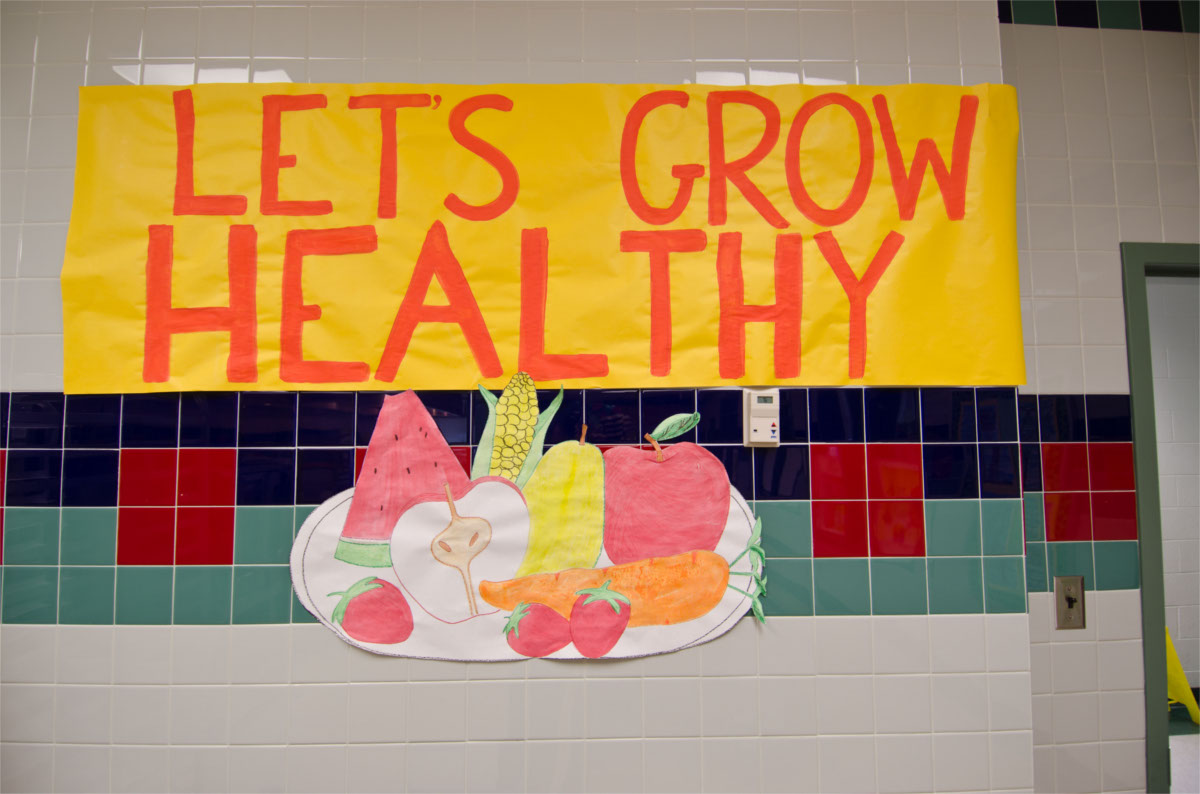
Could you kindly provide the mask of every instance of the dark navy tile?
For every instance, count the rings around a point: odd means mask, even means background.
[[[417,395],[434,420],[448,444],[455,445],[465,445],[470,443],[471,432],[470,428],[472,403],[472,393],[468,391],[419,391]]]
[[[174,448],[178,446],[179,431],[180,393],[155,394],[128,394],[123,397],[122,412],[121,446],[141,448]]]
[[[697,427],[697,439],[701,444],[720,443],[740,443],[743,437],[742,414],[742,404],[743,396],[741,390],[715,389],[702,389],[697,392],[697,410],[701,416],[700,422]]]
[[[60,506],[62,463],[62,450],[10,449],[6,457],[6,474],[5,503],[8,507],[27,506]]]
[[[982,498],[1019,498],[1021,494],[1020,459],[1019,445],[1015,443],[985,443],[978,446],[980,482],[980,494]]]
[[[1131,407],[1129,395],[1107,395],[1095,394],[1086,396],[1087,434],[1088,440],[1094,442],[1132,441],[1131,418]]]
[[[1083,395],[1039,395],[1039,422],[1041,433],[1041,441],[1047,442],[1087,441],[1085,401]]]
[[[364,447],[368,445],[374,429],[377,418],[386,394],[382,392],[359,392],[356,397],[355,445]]]
[[[914,388],[867,388],[865,393],[866,441],[871,442],[919,442],[921,438],[920,411],[920,391]]]
[[[333,448],[302,448],[297,451],[296,486],[296,504],[307,505],[320,503],[353,485],[354,465],[354,448],[337,449]]]
[[[806,442],[808,438],[808,388],[781,388],[779,401],[780,413],[780,439],[782,443],[795,442]]]
[[[353,392],[301,392],[298,397],[298,419],[297,446],[350,447],[354,444],[356,400]]]
[[[639,413],[639,399],[637,390],[612,390],[600,389],[588,391],[585,396],[585,415],[588,426],[588,440],[596,444],[629,444],[636,443],[641,439]]]
[[[1098,8],[1095,0],[1055,0],[1056,21],[1059,27],[1067,27],[1098,28],[1099,24]]]
[[[294,505],[295,463],[295,449],[239,449],[237,461],[237,505]]]
[[[120,451],[115,450],[65,450],[63,461],[62,505],[72,507],[113,507],[117,506],[119,461]]]
[[[976,444],[951,444],[923,445],[923,467],[926,499],[979,498],[978,474],[978,466],[976,456]]]
[[[197,392],[181,394],[180,417],[180,447],[232,447],[236,445],[238,416],[239,393],[217,392],[209,393]]]
[[[109,395],[67,395],[66,400],[64,446],[68,448],[118,448],[120,441],[120,425],[122,398],[118,393]]]
[[[1022,443],[1020,447],[1022,472],[1022,487],[1024,492],[1035,492],[1043,490],[1041,462],[1041,445],[1037,443]]]
[[[1000,23],[1012,23],[1013,19],[1012,12],[1012,4],[1013,0],[997,0],[998,8],[998,19]]]
[[[1183,32],[1183,27],[1180,0],[1140,0],[1141,21],[1143,31]],[[1184,0],[1184,2],[1195,2],[1195,0]]]
[[[751,501],[755,498],[753,494],[754,479],[753,470],[753,452],[751,448],[736,446],[708,446],[707,450],[720,460],[725,467],[730,479],[731,485],[740,492],[744,499]]]
[[[641,394],[642,433],[651,433],[663,420],[678,414],[690,414],[696,411],[696,392],[692,390],[643,390]],[[695,441],[697,432],[693,429],[670,440],[674,442]]]
[[[951,442],[976,441],[974,390],[965,388],[922,388],[921,392],[923,436],[923,442]]]
[[[8,447],[8,432],[9,420],[10,398],[11,396],[9,392],[0,392],[0,449]]]
[[[784,500],[806,500],[810,498],[810,482],[808,446],[804,444],[785,445],[775,448],[757,448],[753,449],[755,482],[754,497],[757,500],[779,499]]]
[[[12,449],[45,449],[62,448],[65,397],[62,393],[15,392],[10,396],[8,446]]]
[[[238,447],[294,447],[296,442],[296,428],[297,394],[289,392],[242,393],[240,400],[238,432]]]
[[[1016,390],[1010,386],[1001,388],[980,388],[976,390],[977,430],[980,441],[1017,441],[1019,436],[1018,429]]]
[[[1030,394],[1020,394],[1018,398],[1018,421],[1020,442],[1040,442],[1038,396]]]
[[[563,398],[560,406],[548,428],[545,441],[547,447],[560,442],[579,438],[584,420],[584,390],[563,390]],[[482,396],[473,401],[476,406],[474,414],[476,419],[472,429],[476,440],[481,433],[487,416],[487,409]],[[558,394],[559,390],[538,390],[539,411],[544,412]],[[597,443],[591,425],[590,415],[588,418],[589,428],[586,440]],[[482,407],[483,420],[478,419]]]
[[[809,439],[814,442],[864,442],[864,427],[863,390],[858,388],[809,388]]]

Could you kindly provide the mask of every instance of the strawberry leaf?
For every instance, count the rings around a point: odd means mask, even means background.
[[[341,596],[339,603],[335,606],[331,618],[333,622],[340,625],[343,621],[347,607],[354,598],[368,591],[382,587],[382,583],[376,581],[376,577],[372,576],[363,579],[357,582],[345,591],[339,591],[328,594],[330,596]]]
[[[609,589],[612,580],[607,580],[601,587],[584,589],[576,591],[576,595],[585,597],[583,602],[585,606],[597,601],[602,601],[612,607],[615,613],[619,615],[621,613],[620,604],[630,605],[630,600],[623,595]]]

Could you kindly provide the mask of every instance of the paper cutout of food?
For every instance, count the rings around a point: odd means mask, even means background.
[[[470,562],[486,549],[492,538],[492,526],[485,518],[470,516],[460,516],[456,510],[448,483],[446,487],[447,503],[451,516],[450,522],[431,542],[430,547],[432,555],[438,562],[456,569],[462,576],[470,612],[473,616],[479,614],[470,573]]]
[[[562,402],[563,392],[561,386],[559,393],[544,412],[539,412],[535,384],[526,372],[518,372],[508,383],[499,398],[480,385],[479,390],[490,412],[477,448],[471,474],[476,480],[488,475],[499,476],[524,486],[542,457],[545,437],[550,423]]]
[[[464,591],[464,567],[442,563],[434,551],[439,539],[447,541],[446,530],[455,526],[456,518],[469,517],[489,524],[491,535],[486,547],[469,558],[470,572],[466,575],[473,581],[511,577],[525,554],[529,528],[529,514],[522,492],[511,482],[501,478],[469,482],[463,492],[452,498],[453,511],[444,491],[438,498],[418,502],[407,509],[396,521],[390,544],[393,568],[402,586],[417,606],[436,619],[450,624],[474,618],[473,604]],[[460,543],[469,543],[469,532]],[[473,527],[481,528],[482,524],[474,522]]]
[[[610,652],[622,635],[630,621],[630,600],[623,595],[610,589],[611,579],[598,588],[589,588],[578,591],[576,600],[572,608],[569,623],[571,639],[579,653],[586,658],[601,658]]]
[[[703,447],[686,441],[661,448],[654,436],[647,434],[654,448],[650,450],[633,447],[613,447],[604,453],[605,475],[605,511],[604,550],[611,561],[618,564],[654,557],[667,557],[691,550],[713,551],[721,537],[729,510],[730,484],[724,465]]]
[[[505,624],[503,631],[510,647],[520,655],[533,658],[545,657],[562,649],[571,642],[571,632],[568,620],[550,608],[542,604],[521,603],[515,608]]]
[[[614,590],[630,600],[630,627],[678,624],[698,618],[709,612],[722,598],[729,583],[729,562],[712,551],[697,550],[668,557],[646,559],[599,569],[571,569],[554,573],[532,575],[509,581],[480,581],[479,592],[486,602],[502,609],[512,610],[525,601],[543,604],[569,619],[579,591],[600,587],[607,581]]]
[[[414,626],[412,613],[403,595],[397,587],[376,577],[368,577],[357,582],[345,591],[333,592],[328,595],[341,597],[332,614],[332,621],[341,627],[349,637],[367,643],[394,644],[403,642],[411,635]]]
[[[559,443],[547,451],[523,489],[529,507],[531,528],[528,551],[516,575],[520,576],[595,565],[602,547],[604,532],[604,460],[599,448],[585,442],[587,428],[584,424],[580,439]]]

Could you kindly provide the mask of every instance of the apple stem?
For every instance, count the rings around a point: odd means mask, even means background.
[[[583,424],[581,434],[579,441],[580,445],[582,445],[585,443],[585,439],[588,427],[586,424]]]
[[[449,482],[446,482],[444,487],[452,519],[458,519],[459,517],[456,511]]]
[[[657,440],[650,434],[648,433],[643,437],[648,440],[653,447],[656,453],[656,462],[662,462],[664,459],[662,450]]]

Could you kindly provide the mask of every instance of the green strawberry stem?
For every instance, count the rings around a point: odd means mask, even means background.
[[[616,614],[621,614],[620,604],[630,605],[629,599],[623,595],[609,589],[611,579],[604,582],[601,587],[584,589],[575,592],[577,596],[585,596],[584,604],[585,606],[594,602],[601,601],[611,606]]]
[[[357,596],[374,589],[381,588],[382,584],[376,581],[376,577],[371,576],[357,582],[345,591],[337,591],[327,595],[331,597],[341,595],[341,599],[332,612],[332,620],[339,625],[343,622],[346,610],[350,602]]]
[[[514,636],[519,637],[519,623],[524,618],[530,607],[530,604],[526,602],[520,602],[509,617],[501,633],[506,635],[512,632]]]

